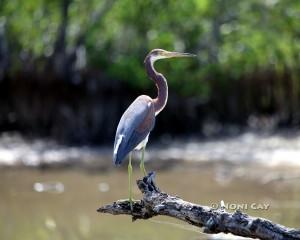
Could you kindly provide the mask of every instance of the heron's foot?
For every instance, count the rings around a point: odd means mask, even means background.
[[[135,202],[139,202],[139,200],[137,200],[128,198],[126,199],[121,199],[115,202],[118,203],[129,204],[131,212],[133,212],[133,207]]]
[[[139,210],[138,206],[140,206],[141,202],[140,200],[135,200],[133,199],[131,200],[127,198],[125,199],[120,199],[114,202],[114,206],[118,206],[118,208],[120,207],[124,210],[126,210],[126,214],[128,214],[134,216],[134,208],[137,213]]]
[[[130,209],[132,213],[133,211],[133,199],[131,198],[128,199],[130,205]]]

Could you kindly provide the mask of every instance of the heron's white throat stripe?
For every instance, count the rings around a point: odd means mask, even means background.
[[[118,151],[118,149],[121,143],[123,138],[124,138],[124,135],[122,134],[120,135],[119,135],[114,151],[114,155],[116,155]]]

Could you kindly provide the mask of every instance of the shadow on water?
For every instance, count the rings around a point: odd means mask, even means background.
[[[2,168],[0,172],[0,239],[131,239],[207,239],[207,237],[188,225],[169,218],[161,217],[156,218],[151,221],[137,221],[133,223],[128,216],[114,216],[98,214],[96,210],[100,205],[127,197],[127,173],[122,169],[104,172],[94,172],[75,170],[43,170],[20,168]],[[228,207],[228,211],[233,211],[237,207],[251,215],[263,217],[291,227],[300,227],[300,187],[299,169],[282,168],[274,169],[252,166],[238,166],[214,163],[213,164],[191,165],[186,163],[181,167],[175,167],[170,170],[158,170],[157,181],[161,189],[171,194],[178,195],[188,201],[210,206],[219,204],[222,199]],[[138,188],[134,187],[135,198],[141,198]],[[135,171],[135,180],[141,176],[136,166]],[[263,210],[258,206],[267,206]],[[294,178],[288,178],[293,174]]]

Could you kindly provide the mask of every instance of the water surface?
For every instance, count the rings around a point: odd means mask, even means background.
[[[200,234],[197,229],[179,221],[164,217],[154,218],[150,221],[141,221],[131,222],[130,216],[114,216],[96,213],[96,209],[102,205],[123,198],[127,198],[127,173],[121,169],[106,172],[75,170],[49,170],[5,168],[0,170],[0,239],[20,239],[25,240],[37,239],[41,240],[48,239],[66,240],[71,239],[161,239],[207,239],[206,235]],[[268,218],[281,224],[292,227],[300,227],[300,179],[295,176],[300,170],[286,168],[274,169],[258,167],[238,167],[212,164],[207,165],[176,168],[166,171],[158,171],[157,178],[158,184],[161,189],[171,194],[178,195],[188,201],[210,206],[214,203],[218,204],[222,199],[226,203],[251,205],[252,203],[263,204],[269,204],[269,208],[265,210],[259,209],[242,209],[252,215]],[[140,198],[141,194],[135,186],[134,190],[135,198]],[[135,179],[140,177],[137,166],[135,166]],[[294,178],[281,180],[294,174]]]

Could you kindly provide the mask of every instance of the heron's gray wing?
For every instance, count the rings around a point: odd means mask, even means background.
[[[151,100],[148,96],[140,96],[133,102],[122,116],[117,129],[114,146],[114,160],[113,158],[115,164],[120,164],[127,155],[130,152],[142,141],[144,140],[153,128],[155,123],[155,113],[154,106]]]

